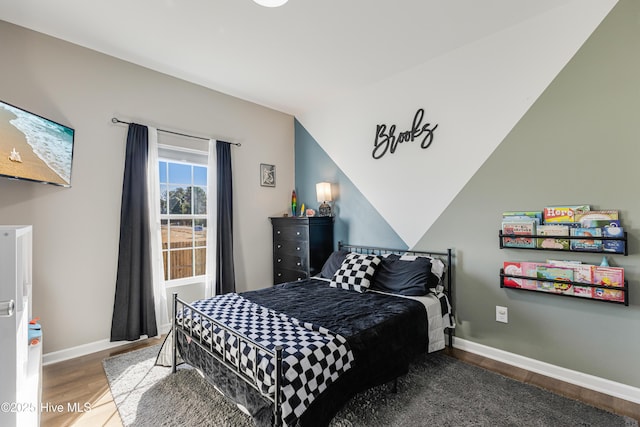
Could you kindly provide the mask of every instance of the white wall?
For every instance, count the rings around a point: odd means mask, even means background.
[[[278,215],[286,209],[294,180],[293,117],[231,97],[89,50],[0,21],[0,55],[3,59],[0,83],[0,99],[74,128],[76,132],[71,189],[0,179],[0,224],[34,224],[34,314],[42,319],[45,354],[109,339],[116,276],[121,190],[127,127],[110,123],[111,117],[183,132],[242,143],[242,148],[232,148],[234,180],[236,249],[236,274],[238,291],[271,285],[271,232],[269,216]],[[277,188],[259,187],[259,166],[260,162],[277,165]]]
[[[298,120],[407,244],[411,248],[429,228],[464,185],[488,157],[616,3],[616,0],[577,0],[424,63],[356,93],[350,93],[324,107],[312,109],[297,116]],[[432,145],[423,151],[418,141],[401,143],[395,153],[376,160],[371,156],[377,124],[397,125],[397,133],[411,129],[414,114],[420,108],[426,109],[423,123],[438,124]]]

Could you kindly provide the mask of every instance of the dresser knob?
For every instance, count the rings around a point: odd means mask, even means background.
[[[278,259],[277,262],[280,263],[281,261],[281,259]]]
[[[277,246],[278,249],[282,247],[279,243]]]
[[[300,251],[300,247],[297,247],[296,250],[299,251]]]
[[[301,232],[296,232],[296,236],[297,234],[299,237],[300,233]]]
[[[295,265],[299,266],[302,264],[299,262]]]
[[[278,230],[277,229],[276,234],[281,234],[280,230]]]
[[[279,273],[277,274],[279,278],[280,277],[282,276],[282,273]]]

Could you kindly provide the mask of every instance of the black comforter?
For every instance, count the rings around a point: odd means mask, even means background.
[[[354,366],[315,399],[298,421],[301,426],[326,426],[343,405],[355,394],[370,387],[388,382],[407,372],[409,363],[417,355],[426,351],[428,342],[426,309],[423,304],[409,299],[370,292],[362,293],[330,287],[328,282],[316,279],[281,284],[270,288],[242,293],[246,299],[303,321],[324,327],[346,338],[355,359]],[[220,367],[196,345],[188,345],[182,334],[178,334],[179,349],[183,359],[193,366],[200,368],[207,379],[223,391],[225,395],[249,409],[258,425],[271,424],[271,414],[268,402],[254,390]]]

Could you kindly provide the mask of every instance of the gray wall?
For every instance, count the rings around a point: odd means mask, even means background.
[[[71,189],[0,179],[0,224],[33,224],[34,230],[34,314],[42,318],[45,353],[101,342],[109,338],[116,274],[122,179],[127,127],[110,123],[111,116],[158,127],[243,143],[241,148],[233,148],[236,248],[236,268],[238,291],[271,285],[271,230],[268,217],[280,214],[287,206],[294,179],[294,120],[291,116],[225,95],[83,48],[0,21],[0,55],[3,59],[0,83],[0,99],[75,128],[76,134]],[[276,188],[260,187],[259,182],[259,163],[276,164],[278,181]],[[189,299],[198,296],[196,290],[189,289]]]
[[[640,200],[638,196],[640,145],[638,126],[640,110],[640,1],[622,0],[464,188],[416,246],[420,248],[450,246],[456,249],[456,303],[459,326],[456,335],[467,340],[636,387],[640,387],[640,371],[637,367],[637,356],[640,352]],[[581,260],[599,265],[600,255],[498,249],[498,234],[501,212],[511,210],[539,210],[548,205],[588,203],[597,209],[620,209],[623,224],[629,234],[630,256],[609,256],[610,264],[624,267],[630,288],[630,307],[499,288],[499,271],[504,260],[543,261],[548,258]],[[495,323],[495,305],[508,306],[509,324]]]

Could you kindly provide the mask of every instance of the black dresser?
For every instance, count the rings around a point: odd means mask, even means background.
[[[318,274],[333,250],[333,217],[270,217],[273,228],[273,264],[274,284],[305,279]]]

